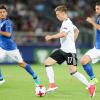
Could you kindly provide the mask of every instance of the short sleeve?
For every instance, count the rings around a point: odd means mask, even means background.
[[[12,22],[11,21],[7,21],[5,24],[5,31],[11,33],[12,33],[13,27],[12,26]]]
[[[73,24],[73,29],[77,29],[78,28],[74,25]]]
[[[100,24],[100,16],[97,20],[97,24]]]
[[[66,23],[63,23],[61,28],[61,32],[69,32],[71,28],[71,27],[70,23],[68,26],[68,23],[64,22]]]
[[[61,31],[62,32],[66,32],[67,33],[75,29],[77,29],[77,27],[69,20],[67,21],[66,21],[62,24]]]

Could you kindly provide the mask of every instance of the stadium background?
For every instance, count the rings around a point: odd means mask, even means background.
[[[47,42],[45,41],[44,36],[47,34],[54,34],[58,32],[61,24],[57,19],[55,15],[54,8],[58,5],[64,4],[65,5],[68,7],[68,14],[75,25],[79,28],[80,32],[79,36],[77,40],[76,45],[79,59],[81,57],[83,53],[85,53],[87,49],[89,49],[93,47],[94,39],[95,32],[92,26],[86,22],[86,17],[94,14],[94,9],[95,2],[98,0],[0,0],[0,4],[7,4],[7,5],[9,9],[9,17],[13,20],[14,24],[14,30],[15,40],[17,43],[20,50],[25,61],[29,63],[43,63],[43,61],[53,49],[57,48],[61,45],[59,45],[59,40],[54,40]],[[12,63],[12,59],[10,62]]]

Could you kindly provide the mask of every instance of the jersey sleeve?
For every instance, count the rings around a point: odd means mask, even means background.
[[[100,25],[100,16],[99,18],[99,22],[98,22]]]
[[[97,24],[100,24],[100,16],[97,21]]]
[[[61,32],[66,32],[67,34],[70,30],[70,24],[69,26],[66,22],[62,24]]]
[[[8,21],[5,23],[5,31],[10,33],[11,34],[13,29],[12,24],[12,22]]]
[[[74,25],[73,25],[73,29],[79,29]]]

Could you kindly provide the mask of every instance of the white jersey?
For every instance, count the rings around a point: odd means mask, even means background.
[[[74,38],[74,30],[76,27],[71,21],[69,18],[65,20],[62,22],[62,24],[60,30],[60,32],[66,32],[67,34],[65,37],[61,38],[60,37],[61,48],[60,49],[65,52],[68,53],[76,53],[76,50]]]

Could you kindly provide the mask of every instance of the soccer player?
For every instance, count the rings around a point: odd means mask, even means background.
[[[59,21],[60,20],[62,22],[61,29],[60,27],[60,32],[54,35],[48,35],[44,38],[48,41],[48,40],[60,38],[61,48],[55,51],[46,59],[44,63],[46,70],[49,81],[50,84],[48,90],[47,88],[47,92],[52,91],[56,89],[57,89],[57,88],[54,78],[54,74],[53,70],[52,65],[56,63],[61,64],[65,61],[66,61],[68,66],[69,72],[70,74],[76,78],[82,83],[87,86],[90,94],[92,97],[95,93],[95,85],[91,85],[84,76],[85,75],[83,75],[77,71],[76,67],[77,65],[77,59],[76,54],[75,41],[78,35],[79,31],[76,27],[71,21],[68,17],[67,13],[67,9],[66,6],[62,5],[63,6],[59,6],[55,8],[56,15]],[[75,32],[76,34],[73,33]]]
[[[84,69],[90,78],[92,83],[97,83],[98,81],[95,77],[92,67],[89,63],[92,59],[92,63],[95,63],[100,60],[100,1],[98,2],[97,2],[95,7],[97,16],[98,17],[96,23],[95,21],[92,17],[88,17],[87,19],[87,23],[88,22],[96,28],[96,35],[95,44],[94,48],[88,51],[81,59],[81,64],[82,64]]]
[[[6,57],[9,57],[10,60],[10,58],[12,59],[18,63],[20,67],[24,68],[32,77],[34,80],[36,86],[40,85],[39,79],[38,78],[34,71],[31,69],[30,65],[23,61],[22,57],[18,49],[16,44],[13,39],[13,24],[11,20],[7,17],[8,15],[8,10],[6,6],[4,5],[0,5],[0,61],[4,61]],[[4,77],[2,75],[0,71],[0,84],[2,84],[6,81],[2,78]]]

